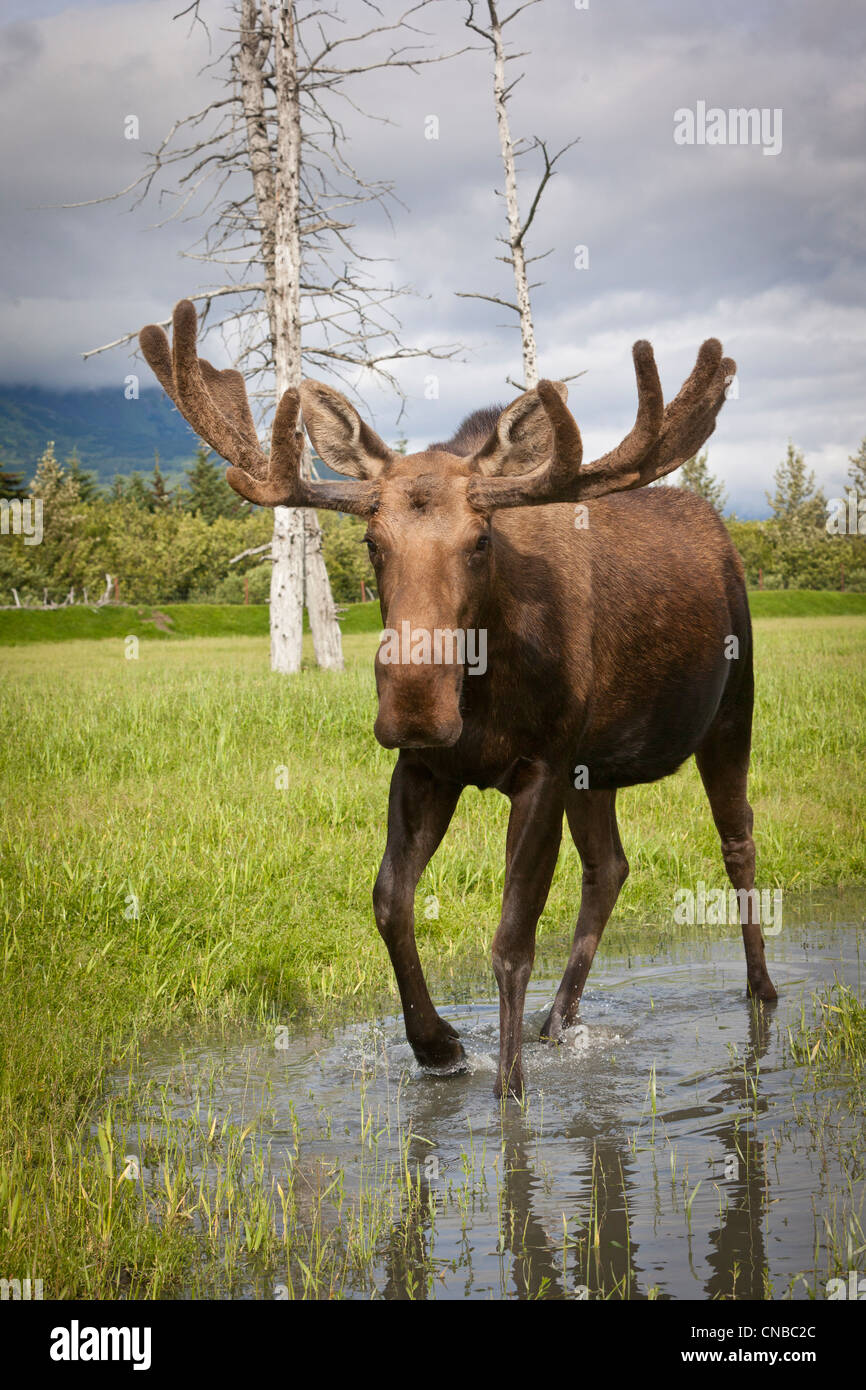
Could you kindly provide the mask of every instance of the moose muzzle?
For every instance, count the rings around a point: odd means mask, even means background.
[[[386,630],[377,653],[375,668],[379,707],[374,732],[379,743],[387,748],[451,747],[459,740],[463,724],[459,706],[464,674],[463,663],[448,661],[448,649],[430,629],[410,629],[406,622],[397,630]]]

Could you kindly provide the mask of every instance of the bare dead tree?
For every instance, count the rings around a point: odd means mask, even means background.
[[[491,46],[493,54],[493,90],[500,149],[505,178],[504,197],[508,234],[500,238],[507,253],[497,258],[512,267],[516,302],[476,292],[458,292],[459,297],[482,299],[513,311],[518,315],[521,336],[524,379],[522,383],[506,379],[521,391],[535,388],[539,380],[536,339],[531,304],[531,291],[538,286],[529,282],[528,266],[547,255],[528,257],[526,253],[526,237],[535,219],[542,196],[555,171],[556,164],[577,141],[573,140],[551,155],[546,142],[538,136],[514,141],[511,132],[508,109],[509,100],[523,73],[508,83],[506,79],[506,64],[526,55],[522,53],[506,54],[504,29],[524,11],[540,0],[525,0],[501,20],[494,0],[486,0],[489,23],[487,27],[477,20],[478,3],[468,0],[467,27],[480,36]],[[518,161],[534,153],[541,154],[542,167],[540,176],[526,216],[521,218],[517,174]]]
[[[239,0],[227,48],[210,66],[220,85],[219,96],[173,125],[139,177],[111,198],[157,198],[167,221],[205,219],[205,229],[185,255],[222,269],[225,281],[188,296],[202,306],[203,325],[210,317],[267,412],[288,388],[298,386],[305,371],[333,374],[351,389],[347,376],[371,371],[404,396],[391,367],[400,360],[414,357],[453,358],[457,346],[413,347],[402,343],[396,303],[409,290],[383,279],[378,265],[360,252],[351,237],[362,205],[376,203],[386,210],[395,193],[390,183],[369,179],[350,162],[344,113],[376,119],[360,106],[354,87],[370,74],[418,68],[458,55],[431,53],[418,21],[435,0],[420,0],[387,22],[374,6],[362,7],[376,22],[350,32],[344,11],[312,0]],[[321,530],[315,512],[277,506],[274,515],[270,616],[272,669],[289,674],[300,669],[303,609],[306,602],[317,660],[324,667],[342,668],[340,631],[322,555]],[[139,326],[86,354],[85,358],[132,341]],[[202,24],[201,0],[180,13]],[[308,449],[302,466],[310,477],[312,462]]]

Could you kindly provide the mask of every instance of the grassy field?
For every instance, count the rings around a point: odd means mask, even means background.
[[[81,606],[52,610],[13,609],[0,611],[0,646],[80,640],[118,639],[130,635],[147,640],[233,636],[268,636],[268,605],[167,604],[156,607],[144,606],[90,608]],[[347,606],[341,613],[341,627],[347,633],[378,631],[381,624],[378,603],[359,604]],[[304,631],[308,631],[307,614]]]
[[[131,1062],[140,1046],[171,1030],[216,1031],[396,1008],[396,990],[372,921],[369,896],[383,846],[387,784],[394,757],[374,743],[373,636],[346,636],[347,672],[340,677],[311,669],[291,682],[268,674],[266,636],[211,636],[141,644],[138,660],[124,659],[123,624],[113,640],[23,643],[3,651],[0,703],[5,770],[0,862],[3,986],[0,1006],[0,1273],[44,1278],[47,1296],[164,1295],[199,1252],[182,1193],[168,1189],[158,1215],[118,1180],[124,1149],[100,1090],[108,1067]],[[760,886],[791,888],[866,882],[862,819],[866,717],[866,618],[858,616],[756,618],[758,696],[752,784]],[[620,795],[620,825],[632,871],[609,931],[612,942],[672,932],[673,891],[696,882],[725,886],[717,840],[693,763],[674,778]],[[442,991],[463,962],[487,952],[498,914],[507,805],[501,797],[469,790],[418,892],[439,898],[439,919],[418,917],[420,949]],[[565,846],[541,931],[563,933],[573,921],[580,887],[577,854]],[[241,1246],[255,1250],[257,1194],[236,1194]],[[790,594],[763,594],[760,601],[793,600]]]
[[[145,606],[90,608],[79,606],[55,610],[0,610],[0,646],[96,639],[116,639],[132,634],[140,639],[165,640],[176,638],[268,635],[268,605],[165,604],[158,607]],[[786,591],[754,591],[749,596],[754,617],[866,616],[866,594],[825,591],[792,590]],[[340,612],[341,630],[348,634],[380,631],[381,619],[377,602],[349,605]]]

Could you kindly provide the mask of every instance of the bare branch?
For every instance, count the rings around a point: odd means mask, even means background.
[[[226,285],[213,290],[204,291],[188,296],[192,301],[199,302],[206,301],[208,307],[213,300],[226,295],[234,295],[244,292],[260,292],[265,288],[261,282],[241,285]],[[139,336],[137,330],[125,334],[111,342],[83,352],[81,357],[85,360],[101,353],[126,344]],[[171,317],[158,321],[158,326],[165,328],[171,323]]]
[[[528,214],[519,230],[518,236],[521,246],[534,219],[543,193],[550,180],[554,175],[556,162],[570,149],[579,142],[580,137],[575,138],[564,146],[553,156],[549,156],[545,142],[538,137],[534,137],[531,146],[541,150],[544,162],[543,172],[530,206]]]
[[[262,544],[245,550],[230,559],[228,563],[232,565],[237,563],[245,558],[260,554],[266,551],[270,551],[272,547],[272,543],[270,540]]]
[[[456,297],[481,299],[496,304],[520,314],[520,306],[497,297],[476,292],[454,292]]]

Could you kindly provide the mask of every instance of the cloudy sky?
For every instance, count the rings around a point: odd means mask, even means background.
[[[855,0],[731,0],[721,7],[680,0],[541,0],[508,30],[525,57],[511,66],[526,73],[511,103],[513,133],[545,138],[553,149],[577,138],[543,200],[529,251],[550,253],[535,269],[544,283],[533,293],[541,372],[551,378],[585,372],[569,389],[591,458],[629,429],[635,404],[629,345],[640,336],[652,340],[668,395],[677,389],[703,337],[716,334],[739,365],[739,396],[727,404],[710,446],[710,465],[727,483],[730,504],[744,517],[765,512],[763,493],[790,437],[804,452],[829,496],[842,490],[848,459],[866,433],[864,42],[866,14]],[[3,162],[0,381],[62,388],[118,385],[136,365],[125,350],[81,362],[81,352],[166,313],[175,299],[214,283],[209,267],[180,256],[197,236],[194,224],[157,225],[161,210],[153,203],[130,213],[122,203],[64,211],[60,205],[94,198],[130,183],[173,120],[212,99],[218,74],[201,69],[222,48],[231,15],[220,0],[200,0],[213,40],[187,19],[172,20],[183,0],[71,4],[56,0],[4,0],[0,50],[0,138]],[[398,372],[409,401],[401,428],[394,400],[365,381],[356,382],[381,433],[393,440],[402,429],[415,447],[448,434],[469,409],[512,396],[505,376],[521,377],[519,335],[506,310],[455,295],[467,289],[512,298],[509,268],[496,260],[503,215],[489,53],[479,49],[418,73],[367,77],[356,94],[388,124],[346,115],[351,160],[364,174],[393,181],[400,200],[389,221],[373,208],[365,212],[358,233],[363,250],[389,259],[388,276],[417,290],[401,311],[404,341],[413,344],[461,342],[463,362],[437,365],[439,398],[424,397],[430,362],[406,361]],[[766,109],[779,150],[766,155],[761,145],[677,144],[675,112],[709,107]],[[440,0],[424,22],[432,52],[477,42],[465,29],[463,0]],[[348,28],[367,5],[340,0],[339,13]],[[124,139],[124,118],[139,117],[140,140]],[[438,116],[439,139],[425,139],[428,116]],[[589,267],[575,268],[576,246],[587,247]],[[397,15],[394,0],[380,0],[385,16]],[[525,200],[532,187],[531,164],[522,187]]]

